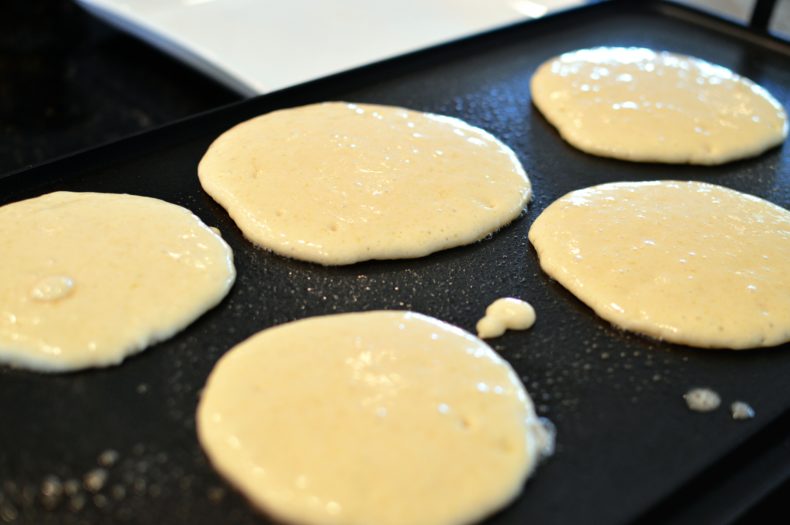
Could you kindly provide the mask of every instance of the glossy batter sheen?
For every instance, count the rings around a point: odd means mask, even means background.
[[[476,327],[479,338],[492,338],[500,336],[508,329],[515,330],[525,330],[529,328],[534,324],[536,317],[534,309],[530,304],[525,301],[509,297],[498,299],[489,305],[486,310],[485,316],[477,323]]]
[[[198,166],[202,187],[225,208],[249,240],[283,255],[328,265],[348,264],[364,260],[420,257],[436,251],[477,241],[513,220],[522,212],[531,194],[529,180],[511,149],[486,132],[453,118],[393,107],[335,102],[318,104],[278,111],[244,122],[220,136],[211,146]]]
[[[725,68],[691,57],[641,48],[601,47],[570,52],[550,60],[540,66],[532,79],[531,88],[534,103],[547,119],[570,144],[588,153],[634,161],[675,163],[718,164],[759,154],[786,139],[788,128],[786,114],[779,102],[761,87]]]
[[[552,203],[535,221],[529,233],[544,270],[603,317],[618,326],[672,342],[702,347],[741,349],[777,345],[790,339],[790,212],[761,199],[718,186],[696,182],[656,181],[606,184],[575,191]]]
[[[0,207],[0,362],[41,371],[53,372],[111,365],[157,341],[170,337],[220,301],[227,293],[235,278],[231,250],[223,240],[186,209],[160,200],[132,195],[58,192]]]
[[[286,522],[313,524],[438,525],[472,523],[513,501],[547,445],[545,431],[536,419],[530,399],[512,368],[483,342],[461,330],[424,315],[398,311],[377,311],[310,318],[264,330],[226,353],[210,375],[199,404],[196,422],[200,441],[216,469],[264,511]]]

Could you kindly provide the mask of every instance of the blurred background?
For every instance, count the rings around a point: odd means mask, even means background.
[[[395,2],[356,0],[291,0],[284,2],[257,0],[4,0],[0,28],[0,174],[12,172],[262,93],[456,38],[583,4],[585,0],[402,0]],[[755,0],[685,0],[681,1],[745,23]],[[779,0],[769,28],[786,36],[790,33],[790,0]]]

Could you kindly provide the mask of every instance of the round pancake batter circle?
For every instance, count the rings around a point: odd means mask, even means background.
[[[0,250],[3,260],[0,270],[0,362],[45,372],[56,372],[119,364],[125,357],[178,332],[221,300],[234,282],[235,274],[231,250],[223,240],[187,209],[153,198],[120,194],[56,192],[0,207]]]
[[[656,181],[603,184],[571,192],[553,203],[534,221],[528,237],[536,248],[542,269],[604,318],[619,327],[676,343],[699,347],[743,349],[778,345],[790,341],[790,212],[764,200],[720,186],[696,182]]]
[[[454,118],[387,106],[333,102],[276,111],[241,123],[220,136],[210,147],[197,168],[203,189],[226,209],[247,238],[255,243],[278,254],[326,265],[351,264],[362,260],[412,258],[479,240],[514,220],[523,211],[531,195],[530,181],[512,150],[485,131]]]
[[[429,525],[472,523],[494,512],[516,498],[545,445],[530,399],[513,369],[484,342],[459,329],[422,314],[400,311],[375,311],[309,318],[266,329],[231,349],[215,366],[202,393],[197,413],[198,438],[215,468],[259,508],[279,520],[303,524],[354,523]]]
[[[641,48],[602,47],[569,52],[547,61],[538,68],[531,81],[531,91],[534,104],[565,140],[580,150],[596,155],[632,161],[713,165],[756,155],[783,142],[788,132],[787,115],[781,104],[762,87],[728,69],[693,57]]]

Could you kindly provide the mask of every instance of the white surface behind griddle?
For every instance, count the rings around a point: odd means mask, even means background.
[[[190,64],[245,95],[261,94],[366,64],[530,18],[536,18],[552,11],[583,4],[583,0],[229,0],[76,0],[85,8],[97,16]]]

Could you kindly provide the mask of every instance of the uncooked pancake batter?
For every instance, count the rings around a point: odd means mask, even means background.
[[[685,394],[683,396],[689,409],[698,412],[710,412],[715,410],[721,405],[721,399],[718,393],[708,388],[695,388],[690,390]]]
[[[231,250],[223,240],[186,209],[157,199],[119,194],[57,192],[0,207],[0,250],[3,260],[0,270],[0,362],[41,371],[54,372],[112,365],[153,343],[169,337],[215,305],[226,295],[235,278]]]
[[[730,406],[731,414],[733,419],[738,420],[742,420],[751,419],[755,417],[755,411],[748,403],[741,401],[734,401]]]
[[[550,60],[539,67],[531,82],[532,101],[568,143],[588,153],[634,161],[675,163],[718,164],[759,154],[786,139],[788,128],[786,114],[780,103],[763,88],[725,68],[692,57],[640,48],[602,47],[569,52]]]
[[[453,118],[394,107],[334,102],[277,111],[241,123],[215,140],[198,167],[201,186],[226,209],[248,239],[282,255],[329,265],[349,264],[363,260],[419,257],[444,249],[477,241],[512,221],[523,211],[531,195],[530,182],[512,150],[485,131]]]
[[[209,377],[198,408],[197,425],[200,441],[217,470],[259,507],[281,521],[310,524],[462,524],[480,520],[515,499],[542,452],[552,447],[544,441],[548,435],[536,418],[531,401],[512,368],[480,339],[438,320],[412,312],[377,311],[310,318],[267,329],[236,346],[219,361]]]
[[[719,186],[695,182],[657,181],[604,184],[572,192],[551,204],[535,221],[528,234],[538,253],[542,268],[600,315],[617,326],[676,343],[705,347],[740,349],[778,345],[790,339],[790,212],[766,201]]]
[[[479,338],[492,338],[501,336],[507,330],[525,330],[529,328],[534,324],[536,317],[534,309],[530,304],[525,301],[510,297],[498,299],[489,305],[486,310],[485,316],[477,323],[476,327]]]

